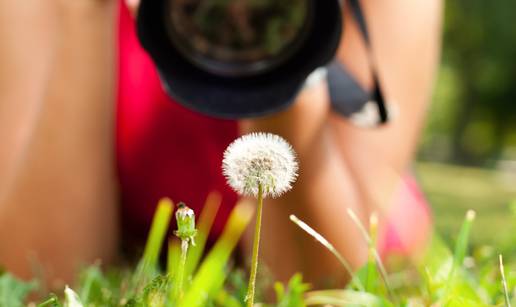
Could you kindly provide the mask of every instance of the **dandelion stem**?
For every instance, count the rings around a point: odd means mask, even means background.
[[[197,233],[195,226],[195,215],[194,211],[181,202],[178,205],[178,209],[176,212],[177,229],[174,233],[181,241],[181,251],[177,274],[173,279],[174,280],[172,295],[173,297],[172,302],[177,303],[182,299],[183,293],[183,287],[185,276],[185,270],[187,259],[188,249],[190,244],[195,245],[194,239]]]
[[[181,254],[179,266],[178,268],[176,281],[174,297],[176,302],[180,300],[183,294],[183,290],[184,276],[187,257],[188,250],[189,246],[189,240],[187,239],[182,239],[181,242]]]
[[[246,306],[251,307],[254,305],[254,301],[258,261],[259,248],[260,238],[261,222],[262,218],[263,200],[263,188],[261,184],[258,184],[257,207],[256,216],[255,229],[253,243],[252,259],[250,276],[246,298]]]

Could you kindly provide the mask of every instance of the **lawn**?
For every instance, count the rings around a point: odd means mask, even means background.
[[[419,162],[415,167],[418,178],[433,208],[435,225],[438,233],[447,240],[456,236],[460,227],[460,222],[468,209],[474,209],[478,214],[472,230],[471,243],[476,246],[487,244],[497,246],[503,246],[507,248],[510,243],[516,242],[516,226],[514,226],[516,215],[514,211],[516,205],[510,206],[516,202],[516,181],[511,182],[510,178],[499,171],[442,164]]]
[[[468,307],[509,306],[516,304],[516,254],[514,248],[516,228],[512,223],[516,218],[515,207],[516,189],[502,172],[421,162],[416,165],[416,172],[429,199],[433,206],[437,233],[449,242],[445,245],[436,237],[421,262],[387,273],[374,247],[377,225],[362,232],[369,245],[368,261],[364,267],[353,273],[351,281],[347,286],[328,290],[312,291],[302,282],[301,275],[295,275],[287,285],[277,283],[274,287],[276,295],[270,304],[255,304],[260,307],[359,306],[384,307],[464,306]],[[243,201],[235,208],[223,233],[204,260],[201,259],[209,231],[220,202],[210,196],[201,215],[196,229],[194,212],[182,204],[175,206],[169,199],[163,199],[159,204],[143,257],[135,268],[109,269],[106,274],[96,265],[84,269],[78,281],[73,286],[77,293],[69,288],[57,290],[57,294],[44,294],[38,307],[235,307],[253,306],[247,295],[252,287],[240,270],[230,271],[230,255],[253,215],[253,204]],[[27,293],[38,288],[37,281],[25,283],[4,272],[0,272],[0,306],[23,307]],[[166,267],[162,268],[157,264],[170,222],[174,217],[177,221],[176,239],[169,241]],[[328,242],[307,225],[296,218],[290,217],[298,226],[333,252],[343,265],[343,272],[350,269],[348,264]],[[477,246],[490,244],[492,253],[477,253],[480,249],[468,248],[470,242]],[[498,253],[504,253],[506,267],[499,267]],[[257,296],[257,302],[263,301],[263,297]],[[470,211],[465,214],[470,209],[475,209],[477,215]]]

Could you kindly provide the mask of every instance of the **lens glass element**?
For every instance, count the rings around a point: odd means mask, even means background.
[[[195,65],[216,74],[233,76],[254,74],[272,69],[289,58],[301,45],[310,23],[310,13],[309,0],[169,0],[167,10],[166,21],[168,33],[175,47],[190,61]]]

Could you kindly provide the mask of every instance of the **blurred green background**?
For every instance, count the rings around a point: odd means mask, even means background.
[[[508,0],[491,1],[475,0],[446,1],[442,60],[427,126],[421,141],[416,170],[420,181],[434,209],[435,221],[439,233],[446,239],[454,238],[467,209],[475,209],[478,213],[472,236],[473,244],[491,244],[508,248],[516,242],[516,216],[516,126],[516,28],[515,23],[516,1]]]

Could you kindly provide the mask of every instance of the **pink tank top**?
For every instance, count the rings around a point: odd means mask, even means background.
[[[221,171],[221,165],[223,152],[228,144],[237,137],[237,122],[210,118],[188,110],[171,100],[163,91],[157,73],[151,60],[140,46],[135,33],[135,22],[124,3],[119,5],[118,50],[118,96],[116,130],[116,156],[119,177],[124,237],[141,240],[146,235],[158,200],[163,197],[169,197],[175,202],[183,201],[199,214],[207,196],[212,191],[217,191],[222,194],[223,201],[213,229],[213,235],[219,234],[237,197],[226,184]]]

